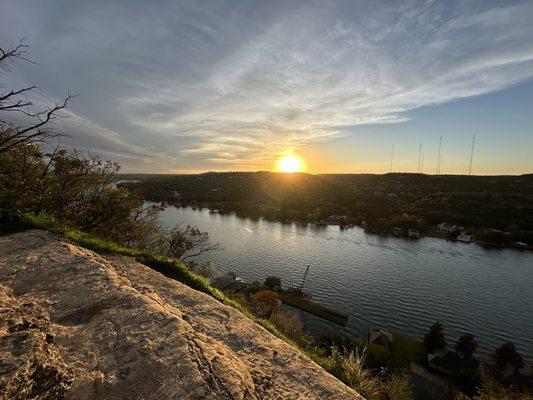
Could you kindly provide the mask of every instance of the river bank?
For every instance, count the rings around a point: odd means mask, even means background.
[[[210,214],[233,215],[245,219],[257,220],[264,219],[270,222],[277,222],[283,224],[310,224],[318,227],[323,226],[337,226],[343,230],[354,228],[364,229],[366,233],[386,237],[414,240],[426,237],[444,240],[461,245],[468,244],[474,244],[487,249],[513,249],[523,251],[533,251],[533,245],[519,242],[499,243],[493,243],[486,241],[476,239],[476,233],[470,234],[471,238],[467,241],[452,239],[448,233],[435,228],[413,229],[416,233],[413,238],[409,233],[409,229],[405,229],[398,234],[395,234],[394,229],[371,229],[365,222],[359,223],[351,222],[343,215],[332,215],[318,221],[310,219],[299,220],[295,220],[275,218],[268,218],[263,215],[250,215],[231,209],[220,209],[209,203],[201,203],[193,202],[187,205],[177,201],[169,204],[175,207],[189,207],[194,210],[201,210],[208,209]],[[486,231],[496,231],[503,235],[508,233],[491,229]]]

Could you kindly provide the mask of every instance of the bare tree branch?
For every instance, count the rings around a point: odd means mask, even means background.
[[[16,96],[23,93],[27,91],[30,91],[36,88],[36,86],[34,85],[29,87],[17,90],[12,90],[7,93],[0,95],[0,102],[4,101],[11,97]],[[1,110],[3,106],[0,106],[0,110]]]
[[[25,56],[28,52],[29,46],[24,43],[25,39],[21,39],[18,45],[14,47],[9,48],[5,50],[0,47],[0,63],[7,61],[12,58],[19,59],[33,64],[37,64],[37,63],[29,59]]]
[[[53,132],[46,128],[47,124],[56,118],[60,116],[59,112],[67,107],[73,96],[68,94],[62,103],[57,104],[53,107],[38,111],[31,110],[32,102],[24,97],[25,94],[30,93],[37,87],[34,85],[24,88],[10,90],[4,93],[0,94],[0,112],[4,111],[17,112],[22,114],[29,118],[28,126],[13,126],[0,118],[0,155],[5,153],[18,147],[25,146],[31,143],[43,142],[48,139],[55,138],[63,135]],[[0,69],[8,70],[7,63],[13,59],[18,59],[30,62],[26,57],[28,47],[22,39],[17,46],[6,49],[0,48]],[[18,97],[23,95],[23,99]]]

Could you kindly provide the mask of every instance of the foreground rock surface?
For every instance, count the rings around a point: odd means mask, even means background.
[[[109,257],[105,259],[90,251],[71,244],[61,237],[42,231],[30,231],[0,237],[0,399],[272,399],[362,399],[358,395],[293,348],[235,310],[206,295],[168,278],[129,258]]]

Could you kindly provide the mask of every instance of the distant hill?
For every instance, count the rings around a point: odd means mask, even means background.
[[[210,172],[196,175],[150,175],[134,174],[122,175],[122,179],[131,179],[139,181],[125,185],[149,200],[186,204],[200,203],[211,208],[234,211],[243,216],[255,217],[260,216],[277,220],[315,222],[332,214],[345,215],[349,223],[360,224],[364,221],[369,225],[385,228],[396,219],[406,214],[419,218],[425,229],[441,222],[461,225],[474,230],[492,228],[513,233],[515,240],[531,241],[530,231],[533,231],[533,175],[505,176],[425,175],[421,174],[395,173],[381,175],[367,174],[326,174],[314,175],[301,173],[287,174],[264,172],[236,172],[220,173]]]

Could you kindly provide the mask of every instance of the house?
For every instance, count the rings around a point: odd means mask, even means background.
[[[325,218],[318,222],[318,225],[342,225],[346,222],[347,218],[347,216],[343,215],[339,215],[333,214],[326,218]]]
[[[460,231],[464,229],[462,226],[455,225],[451,225],[445,222],[443,222],[439,224],[434,228],[438,231],[443,232],[445,233],[459,230]]]
[[[473,236],[465,233],[466,232],[462,232],[457,236],[456,240],[462,242],[467,243],[471,243],[473,239]]]
[[[441,222],[443,223],[438,224],[435,229],[438,231],[445,232],[449,232],[450,230],[450,226],[445,222]]]
[[[522,374],[518,371],[511,370],[509,371],[503,371],[499,369],[493,365],[484,366],[486,372],[491,375],[493,379],[506,388],[513,388],[519,391],[533,391],[533,379],[526,375]]]
[[[420,236],[419,230],[415,229],[409,229],[408,234],[409,238],[419,238]]]
[[[389,347],[393,341],[393,334],[385,330],[380,329],[376,328],[369,329],[367,340],[369,345],[372,344],[376,344],[384,347],[389,348]]]
[[[432,354],[428,354],[428,365],[430,369],[449,376],[460,370],[478,370],[480,365],[479,361],[473,358],[467,359],[459,356],[458,353],[451,351],[444,351]]]
[[[227,272],[220,276],[213,278],[210,282],[212,286],[222,291],[231,290],[237,292],[241,291],[247,288],[249,285],[243,278],[236,276],[236,274],[232,272]]]

